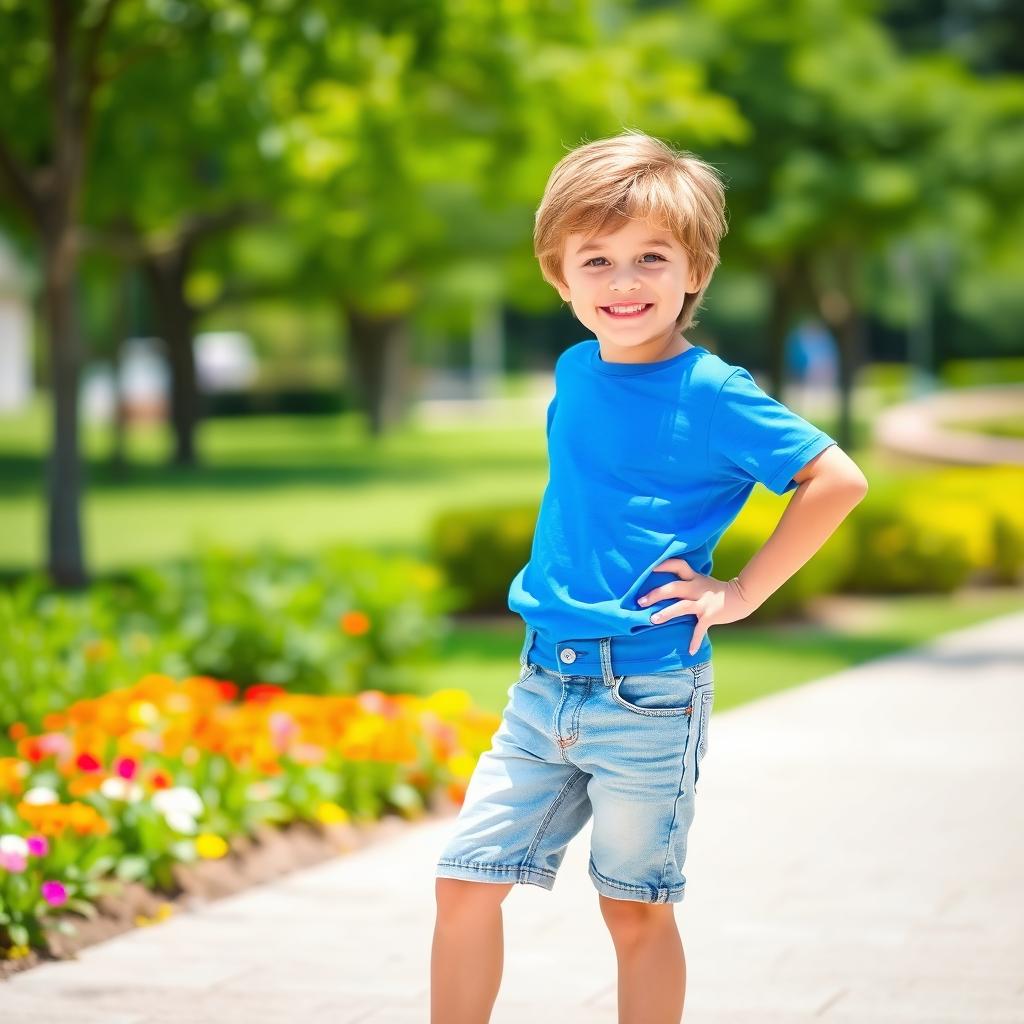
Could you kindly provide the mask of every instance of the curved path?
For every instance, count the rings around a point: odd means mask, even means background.
[[[1024,741],[1024,616],[1023,612],[947,634],[929,645],[855,667],[712,717],[687,865],[688,895],[676,908],[689,966],[685,1024],[1020,1024],[1024,1019]],[[398,837],[83,951],[78,961],[45,964],[0,984],[0,1018],[7,1024],[319,1024],[427,1024],[434,861],[452,823],[446,819],[413,826]],[[518,885],[505,900],[506,970],[493,1024],[615,1024],[615,960],[586,871],[589,824],[570,846],[553,891]]]
[[[901,454],[946,463],[973,465],[1007,464],[1024,467],[1024,439],[970,432],[970,427],[952,425],[959,420],[980,420],[1021,415],[1024,404],[1024,384],[1006,384],[985,387],[948,389],[887,408],[876,414],[874,425],[874,440],[882,447]]]

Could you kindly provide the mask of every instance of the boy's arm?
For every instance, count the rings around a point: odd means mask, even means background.
[[[696,654],[710,625],[736,621],[749,615],[808,561],[868,491],[868,482],[863,473],[842,449],[834,443],[814,457],[793,476],[797,486],[776,528],[739,574],[727,582],[697,573],[681,558],[670,558],[654,569],[679,573],[680,579],[656,588],[637,600],[642,607],[670,597],[682,599],[651,616],[652,623],[660,623],[678,615],[697,614],[689,654]]]
[[[753,611],[800,569],[825,542],[867,492],[869,483],[861,470],[838,445],[832,445],[810,460],[793,478],[798,484],[774,531],[732,582],[742,600]]]

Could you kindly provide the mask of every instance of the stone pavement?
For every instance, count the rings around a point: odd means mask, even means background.
[[[1024,1009],[1024,612],[948,634],[926,647],[880,659],[712,716],[687,864],[688,896],[675,908],[688,960],[687,1024],[1023,1024]],[[17,1024],[427,1024],[434,862],[453,820],[414,825],[399,837],[84,950],[77,961],[48,963],[0,983],[0,1021]],[[613,951],[586,870],[590,824],[570,845],[553,891],[518,885],[505,901],[505,972],[492,1024],[614,1024],[616,973]]]

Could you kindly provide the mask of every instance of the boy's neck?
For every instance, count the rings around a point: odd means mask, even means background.
[[[649,342],[642,346],[637,346],[631,349],[624,349],[620,346],[615,354],[609,352],[610,347],[598,341],[602,361],[607,362],[634,364],[667,360],[688,350],[694,346],[681,335],[674,335],[662,348],[652,347],[655,343]]]

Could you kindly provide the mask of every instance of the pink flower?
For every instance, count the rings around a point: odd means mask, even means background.
[[[44,835],[34,834],[27,837],[28,852],[32,855],[38,857],[45,856],[49,850],[49,843]]]
[[[116,760],[114,768],[117,775],[126,780],[130,780],[135,777],[137,770],[137,761],[129,757],[121,757]]]
[[[39,748],[47,754],[56,754],[61,755],[70,754],[74,748],[71,739],[63,733],[55,732],[48,732],[39,737]]]
[[[67,898],[67,893],[65,888],[61,882],[49,880],[42,883],[41,888],[41,892],[44,899],[53,906],[59,905],[65,902]]]
[[[0,867],[11,873],[21,873],[25,871],[26,867],[26,857],[13,851],[0,851]]]

